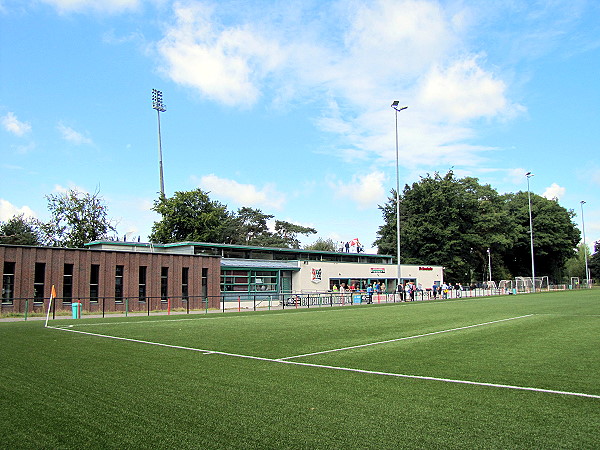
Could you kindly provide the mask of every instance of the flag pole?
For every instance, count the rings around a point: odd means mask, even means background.
[[[48,325],[49,316],[52,304],[53,299],[56,297],[56,292],[55,287],[56,286],[52,285],[50,298],[49,301],[46,319],[45,323],[45,327],[49,326]]]

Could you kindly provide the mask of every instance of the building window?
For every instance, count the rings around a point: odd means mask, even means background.
[[[13,304],[14,298],[15,269],[15,262],[4,262],[3,274],[2,295],[2,303],[9,304]]]
[[[270,271],[253,271],[251,279],[250,291],[259,292],[277,292],[277,277],[278,273]]]
[[[90,272],[90,302],[98,302],[99,292],[99,282],[100,266],[96,264],[92,264]]]
[[[248,271],[244,270],[223,270],[221,273],[221,291],[247,292],[249,287],[248,284]]]
[[[139,301],[144,302],[146,301],[146,285],[147,271],[147,267],[145,266],[139,266],[138,277],[139,281],[138,282],[138,297]]]
[[[123,285],[124,265],[117,265],[115,271],[115,302],[121,303],[123,300]]]
[[[208,268],[202,268],[201,290],[201,294],[204,299],[206,299],[208,295]]]
[[[189,297],[189,268],[187,267],[183,267],[182,270],[182,279],[181,283],[182,295],[182,300],[183,300],[187,301]]]
[[[44,295],[45,289],[45,269],[46,263],[35,263],[34,278],[34,302],[43,302]]]
[[[73,272],[74,264],[64,264],[63,281],[63,289],[62,296],[63,302],[68,303],[72,302],[73,282]]]
[[[161,270],[161,301],[167,301],[168,299],[168,274],[169,268],[167,267],[162,267]]]

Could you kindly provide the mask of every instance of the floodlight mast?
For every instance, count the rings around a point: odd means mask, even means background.
[[[393,101],[391,106],[395,111],[395,126],[396,148],[396,209],[397,219],[396,223],[397,239],[397,293],[401,288],[402,284],[401,271],[401,264],[400,225],[400,214],[399,191],[399,163],[398,140],[398,112],[407,109],[407,106],[402,107],[398,107],[400,101]]]
[[[588,266],[587,248],[586,239],[585,227],[584,216],[583,206],[586,202],[582,200],[581,202],[580,200],[581,208],[582,225],[583,233],[584,252],[585,258],[585,268],[586,282],[587,288],[591,288],[590,279],[590,274]]]
[[[528,172],[524,175],[527,177],[528,197],[529,213],[530,235],[531,258],[532,278],[532,289],[535,294],[536,289],[535,282],[535,276],[534,253],[533,235],[532,220],[532,216],[531,199],[530,192],[529,179],[535,175],[531,172]]]
[[[158,140],[159,162],[160,191],[161,199],[165,199],[164,184],[163,166],[162,153],[161,135],[160,118],[160,113],[166,111],[166,107],[163,103],[162,96],[162,92],[152,88],[152,108],[157,111],[158,127]]]

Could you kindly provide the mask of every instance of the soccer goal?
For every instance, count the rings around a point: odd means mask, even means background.
[[[534,286],[532,277],[516,277],[515,281],[517,292],[523,293],[532,292],[534,291]],[[549,290],[548,276],[543,276],[539,277],[535,277],[535,291],[545,291]]]
[[[502,292],[507,293],[512,293],[513,289],[517,288],[516,287],[516,284],[514,280],[501,280],[499,283],[498,287]]]

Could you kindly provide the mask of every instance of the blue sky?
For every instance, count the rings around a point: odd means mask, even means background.
[[[587,244],[600,240],[600,164],[597,153],[600,142],[600,3],[595,0],[497,1],[432,1],[428,0],[316,1],[27,0],[0,0],[0,221],[21,213],[48,220],[46,195],[73,188],[103,196],[120,235],[145,240],[157,215],[150,210],[159,189],[156,111],[151,108],[151,89],[161,89],[167,110],[161,117],[166,196],[200,187],[232,210],[246,205],[288,221],[317,228],[319,237],[347,241],[358,237],[369,250],[383,219],[377,207],[395,186],[395,112],[389,107],[394,99],[409,107],[398,114],[401,186],[429,173],[453,170],[459,176],[474,176],[503,193],[527,190],[526,172],[532,171],[531,192],[558,199],[561,205],[578,213],[575,219],[581,230],[581,200],[587,201],[584,207]]]

